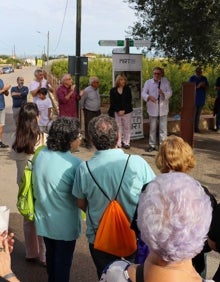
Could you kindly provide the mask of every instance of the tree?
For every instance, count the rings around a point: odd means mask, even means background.
[[[130,7],[136,11],[137,21],[129,30],[130,35],[137,39],[147,39],[151,41],[151,46],[149,49],[157,52],[163,52],[164,56],[173,59],[177,62],[184,60],[187,61],[192,61],[198,64],[217,63],[220,56],[220,23],[219,19],[220,9],[220,0],[164,0],[123,0],[129,3]]]

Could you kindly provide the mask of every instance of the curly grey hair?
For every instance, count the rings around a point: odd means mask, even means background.
[[[115,148],[117,143],[118,137],[118,127],[114,118],[112,118],[107,115],[103,114],[99,116],[92,119],[89,123],[88,130],[92,141],[97,150],[105,150]]]
[[[200,183],[190,176],[184,173],[178,172],[171,172],[159,175],[151,182],[147,186],[145,190],[140,196],[138,211],[138,218],[137,222],[141,232],[141,238],[149,247],[156,254],[165,261],[171,262],[180,261],[186,259],[190,259],[196,256],[202,249],[208,233],[211,221],[212,214],[212,210],[210,198],[205,192]]]

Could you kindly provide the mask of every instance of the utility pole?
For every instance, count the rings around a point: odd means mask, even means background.
[[[47,37],[47,67],[49,64],[49,39],[50,35],[49,37],[49,32],[48,30]]]
[[[15,62],[16,56],[15,49],[15,45],[14,45],[12,50],[12,54],[13,66],[15,69]]]
[[[81,0],[77,0],[77,8],[76,25],[76,60],[75,77],[75,82],[77,93],[78,95],[79,93],[79,88],[80,70],[80,62],[81,44]]]
[[[47,53],[45,53],[45,46],[44,44],[43,55],[46,55],[47,65],[49,64],[49,48],[50,42],[49,44],[50,39],[50,35],[49,30],[46,35],[47,35]],[[44,34],[40,31],[36,31],[37,33],[42,34]]]

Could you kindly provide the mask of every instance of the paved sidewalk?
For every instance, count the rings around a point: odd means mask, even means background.
[[[10,221],[10,228],[16,235],[15,249],[12,258],[12,263],[13,269],[22,282],[46,282],[47,278],[46,271],[44,267],[24,262],[24,242],[22,224],[22,218],[20,214],[18,214],[15,204],[16,204],[17,188],[15,181],[16,177],[16,169],[14,161],[10,157],[10,151],[5,149],[0,151],[0,163],[1,169],[0,173],[1,177],[0,196],[0,204],[9,206],[11,210]],[[195,147],[194,149],[197,161],[197,165],[192,174],[196,178],[209,187],[210,191],[214,193],[219,201],[220,197],[219,189],[220,185],[220,168],[219,164],[220,156],[219,148],[220,140],[220,135],[210,132],[205,132],[202,134],[195,136]],[[89,254],[87,242],[85,235],[85,221],[82,227],[84,227],[83,234],[77,242],[71,274],[71,281],[81,282],[82,281],[97,281],[95,269]],[[128,152],[142,155],[142,157],[146,159],[157,173],[154,163],[155,153],[151,154],[146,154],[144,150],[145,146],[145,140],[137,140],[132,142],[131,148]],[[208,278],[212,277],[220,259],[218,254],[211,252],[208,256]],[[80,151],[77,155],[83,159],[87,159],[91,157],[93,153],[93,150],[89,151],[81,146]],[[4,135],[8,143],[10,143],[11,132],[10,127],[7,127]],[[10,115],[6,117],[10,119]]]
[[[10,228],[15,234],[16,239],[15,248],[12,257],[12,266],[15,273],[22,282],[46,282],[47,278],[46,269],[38,265],[25,262],[24,257],[24,241],[22,223],[22,217],[18,212],[16,206],[17,189],[16,180],[16,168],[15,163],[10,156],[10,150],[6,149],[0,149],[0,180],[0,205],[5,205],[9,206],[11,211],[10,218]],[[194,150],[198,164],[191,174],[209,188],[215,195],[220,202],[220,134],[209,131],[203,131],[202,134],[195,134]],[[77,242],[71,274],[71,281],[80,282],[97,281],[95,269],[89,253],[87,241],[85,234],[85,221],[83,227],[83,234]],[[131,149],[126,152],[141,155],[152,167],[156,173],[159,173],[154,164],[155,156],[155,152],[146,154],[145,149],[147,145],[147,140],[136,140],[131,142]],[[4,129],[3,142],[11,145],[12,141],[12,136],[15,128],[13,124],[11,108],[7,106],[6,125]],[[212,252],[208,256],[208,273],[207,278],[211,278],[215,271],[220,260],[219,254]],[[80,147],[80,152],[76,155],[84,160],[89,158],[93,155],[94,150],[88,151],[85,147]]]

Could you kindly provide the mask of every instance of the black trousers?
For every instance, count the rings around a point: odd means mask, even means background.
[[[92,111],[85,109],[83,109],[84,115],[85,128],[85,132],[86,146],[91,146],[91,143],[90,138],[88,132],[88,125],[91,119],[100,115],[101,113],[101,111],[100,110],[96,111]]]
[[[216,271],[216,272],[212,279],[216,282],[220,282],[220,265],[219,265],[217,270]]]

